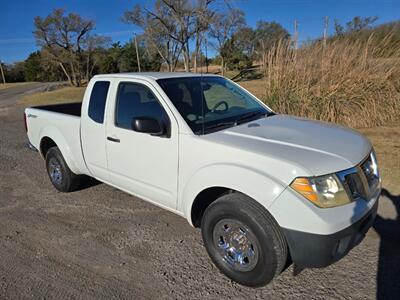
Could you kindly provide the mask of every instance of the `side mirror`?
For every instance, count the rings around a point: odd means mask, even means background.
[[[137,118],[133,118],[132,123],[131,125],[133,130],[137,132],[150,134],[154,136],[161,136],[165,134],[165,131],[164,126],[162,122],[156,119],[149,117],[135,117]]]

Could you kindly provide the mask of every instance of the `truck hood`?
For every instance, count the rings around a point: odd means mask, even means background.
[[[372,147],[368,139],[353,130],[329,123],[322,122],[301,118],[293,117],[286,115],[275,115],[240,125],[206,136],[216,142],[224,143],[243,150],[250,151],[283,161],[287,162],[306,170],[314,176],[326,174],[339,171],[353,167],[362,161],[369,153]]]

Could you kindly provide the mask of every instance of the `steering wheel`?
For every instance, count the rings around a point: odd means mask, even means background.
[[[229,106],[227,102],[222,100],[222,101],[217,102],[212,109],[211,112],[220,113],[226,112],[228,110]],[[218,110],[216,109],[222,105],[223,105],[226,107],[222,110]]]

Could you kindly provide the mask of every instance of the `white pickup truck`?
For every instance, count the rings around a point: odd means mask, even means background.
[[[300,267],[324,267],[340,259],[362,240],[372,223],[376,214],[381,183],[374,151],[369,141],[354,131],[331,124],[277,114],[254,96],[236,84],[220,76],[183,73],[133,73],[95,76],[89,83],[82,103],[65,104],[28,108],[24,112],[31,149],[37,149],[45,160],[49,177],[56,190],[67,192],[77,189],[82,176],[89,176],[162,207],[186,218],[192,226],[201,227],[206,250],[215,264],[222,272],[235,281],[247,286],[261,286],[269,282],[291,262]]]

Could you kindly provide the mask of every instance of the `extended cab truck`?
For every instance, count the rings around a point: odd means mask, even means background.
[[[49,177],[56,190],[67,192],[77,189],[82,175],[92,177],[185,217],[191,225],[201,228],[206,250],[217,267],[231,279],[248,286],[259,286],[269,283],[290,261],[300,267],[324,267],[340,259],[362,240],[372,223],[376,214],[381,185],[376,159],[370,142],[360,134],[336,125],[277,114],[251,94],[234,83],[220,76],[183,73],[135,73],[94,76],[87,87],[82,104],[65,104],[26,108],[27,133],[31,147],[37,149],[45,160]]]

